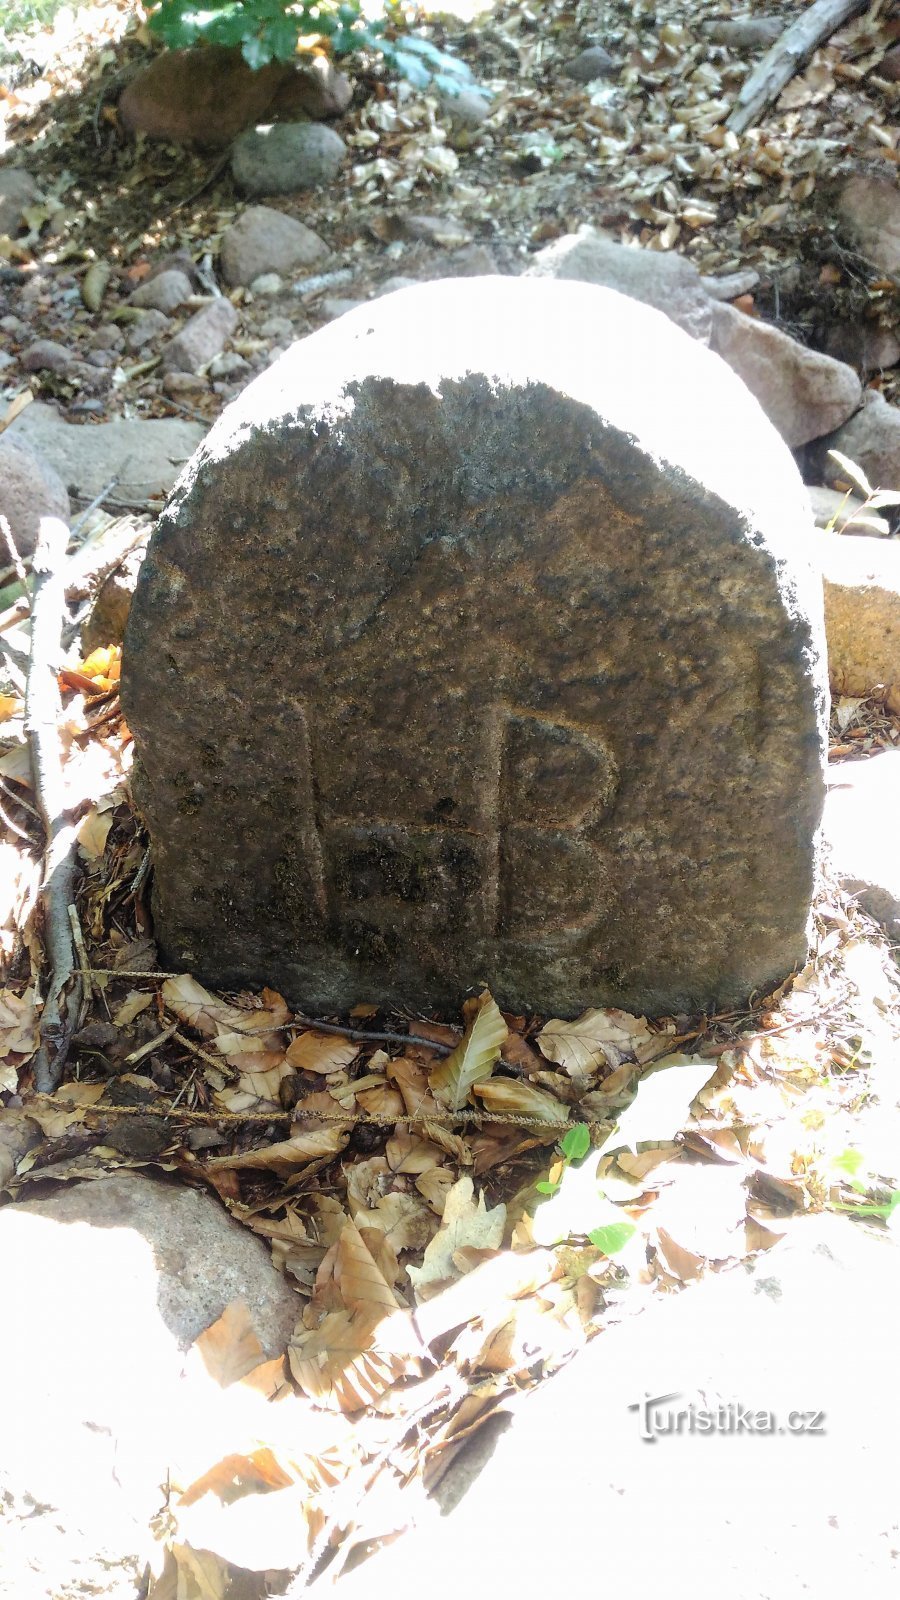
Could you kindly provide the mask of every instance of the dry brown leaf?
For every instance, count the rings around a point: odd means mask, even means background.
[[[388,1140],[385,1146],[385,1156],[393,1172],[408,1174],[418,1174],[426,1172],[443,1161],[443,1152],[437,1149],[434,1143],[423,1137],[398,1129],[392,1138]]]
[[[252,1151],[211,1158],[204,1163],[205,1170],[227,1169],[238,1171],[243,1169],[272,1171],[283,1176],[288,1176],[298,1168],[311,1161],[339,1154],[346,1145],[349,1135],[348,1126],[341,1124],[334,1124],[329,1127],[291,1136],[288,1140]]]
[[[634,1057],[638,1049],[647,1046],[653,1038],[645,1019],[617,1009],[587,1010],[572,1022],[555,1019],[547,1023],[536,1038],[544,1057],[560,1065],[580,1086],[586,1086],[602,1067],[618,1068],[627,1057]]]
[[[439,1107],[430,1094],[426,1072],[422,1064],[405,1055],[390,1062],[386,1069],[387,1076],[395,1083],[402,1096],[407,1113],[411,1116],[416,1116],[432,1109],[436,1111]]]
[[[275,1033],[290,1020],[290,1013],[283,999],[272,991],[266,991],[271,1003],[264,1009],[252,1009],[244,1010],[217,999],[207,991],[190,975],[185,974],[165,981],[162,986],[162,994],[166,1007],[183,1022],[207,1038],[215,1038],[219,1031],[257,1034],[258,1048],[265,1048],[267,1041],[262,1037],[270,1030]]]
[[[395,1123],[406,1115],[403,1098],[399,1091],[392,1089],[385,1082],[375,1087],[356,1091],[356,1097],[359,1104],[369,1115],[383,1120],[387,1123]]]
[[[445,1204],[440,1229],[426,1249],[421,1267],[408,1267],[407,1272],[418,1297],[426,1297],[439,1284],[460,1276],[454,1261],[454,1254],[465,1246],[492,1249],[498,1249],[502,1243],[507,1208],[502,1204],[488,1211],[482,1193],[475,1201],[473,1180],[463,1175],[449,1192]]]
[[[550,1095],[518,1080],[497,1077],[474,1085],[472,1091],[482,1103],[486,1111],[525,1117],[556,1126],[563,1126],[569,1121],[570,1113],[568,1108]]]
[[[9,988],[0,991],[0,1053],[5,1055],[16,1054],[28,1057],[36,1050],[38,1044],[34,986],[30,985],[20,994]]]
[[[413,1370],[419,1359],[421,1347],[409,1314],[401,1311],[379,1322],[376,1328],[365,1314],[336,1310],[327,1314],[316,1329],[296,1332],[288,1348],[288,1357],[292,1376],[298,1387],[322,1406],[347,1412],[359,1410],[379,1400],[398,1378]]]
[[[361,1313],[374,1319],[396,1310],[400,1304],[381,1268],[354,1223],[348,1220],[342,1231],[336,1247],[333,1274],[343,1304],[348,1310]],[[383,1234],[378,1238],[383,1241]]]
[[[247,1303],[236,1299],[227,1306],[215,1323],[197,1337],[190,1353],[196,1353],[208,1375],[223,1389],[239,1381],[264,1361],[264,1350],[256,1333]]]
[[[287,1050],[286,1059],[294,1070],[328,1075],[346,1068],[356,1059],[360,1049],[359,1045],[336,1037],[308,1031],[296,1036]]]
[[[416,1177],[416,1187],[426,1200],[430,1207],[438,1216],[442,1216],[448,1195],[454,1183],[453,1173],[447,1168],[436,1166]]]
[[[500,1054],[508,1029],[493,998],[486,990],[469,1008],[467,1028],[462,1040],[453,1052],[429,1073],[429,1086],[433,1094],[452,1111],[460,1110],[466,1102],[473,1085],[491,1074]]]

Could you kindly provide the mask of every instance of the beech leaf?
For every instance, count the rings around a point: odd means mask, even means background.
[[[478,1007],[459,1045],[447,1058],[431,1071],[428,1082],[431,1090],[450,1110],[460,1110],[465,1104],[472,1086],[478,1081],[491,1075],[508,1034],[508,1029],[493,998],[486,990],[478,1001]]]

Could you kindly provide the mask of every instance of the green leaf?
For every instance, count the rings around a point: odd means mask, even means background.
[[[620,1252],[634,1235],[636,1231],[635,1225],[627,1222],[615,1223],[592,1230],[588,1235],[589,1241],[606,1256],[613,1256]]]
[[[478,1008],[459,1045],[428,1077],[431,1091],[451,1110],[460,1110],[465,1103],[473,1084],[490,1075],[500,1055],[502,1046],[508,1035],[508,1029],[493,998],[485,990],[478,1003]]]
[[[576,1122],[566,1133],[560,1143],[560,1147],[564,1156],[571,1161],[583,1159],[590,1147],[590,1133],[586,1124]]]
[[[553,1195],[559,1190],[559,1182],[552,1182],[548,1180],[538,1180],[534,1186],[537,1192],[546,1195]]]

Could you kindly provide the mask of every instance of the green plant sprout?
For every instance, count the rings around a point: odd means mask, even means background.
[[[590,1131],[585,1123],[577,1123],[568,1129],[558,1146],[564,1164],[559,1178],[555,1181],[541,1180],[535,1186],[540,1194],[551,1196],[559,1190],[565,1168],[573,1162],[583,1160],[590,1148]],[[611,1257],[623,1250],[636,1231],[635,1225],[626,1221],[616,1221],[595,1228],[587,1234],[588,1239],[602,1254]]]

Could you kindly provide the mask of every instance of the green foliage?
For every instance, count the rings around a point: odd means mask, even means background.
[[[363,50],[377,51],[401,75],[420,88],[433,83],[452,95],[474,85],[469,67],[423,38],[404,32],[405,24],[399,0],[384,0],[382,17],[363,16],[360,0],[260,0],[151,0],[150,28],[171,48],[184,48],[202,42],[241,48],[245,61],[256,70],[273,60],[288,62],[294,59],[300,39],[315,35],[327,41],[331,55],[340,56]]]
[[[874,1202],[869,1204],[837,1204],[834,1209],[860,1217],[877,1217],[890,1225],[894,1213],[900,1205],[900,1190],[890,1190],[879,1185],[866,1171],[863,1153],[850,1147],[832,1162],[834,1170],[841,1175],[847,1186],[857,1193]]]

